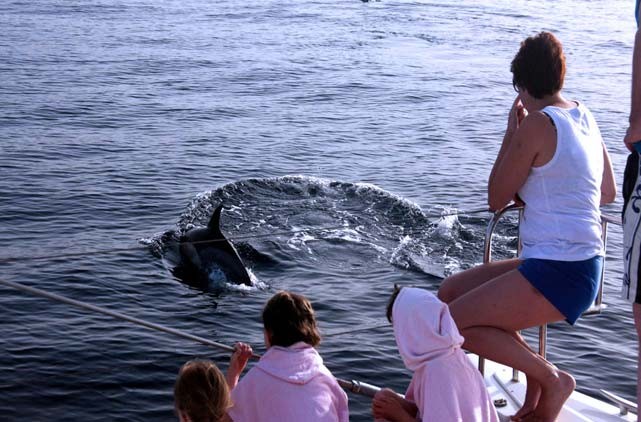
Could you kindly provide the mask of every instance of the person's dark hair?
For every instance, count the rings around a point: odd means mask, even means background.
[[[262,318],[264,326],[270,336],[270,345],[288,347],[295,343],[302,341],[315,347],[321,343],[321,337],[317,327],[313,308],[310,302],[304,296],[289,292],[281,291],[274,295],[266,304],[262,314]]]
[[[398,285],[394,283],[394,288],[392,293],[389,299],[386,310],[386,315],[389,322],[392,323],[393,321],[392,322],[393,307],[396,299],[402,288]]]
[[[175,411],[185,413],[192,422],[220,422],[227,411],[232,405],[228,386],[224,376],[215,364],[208,360],[192,360],[184,364],[180,370],[174,388]]]
[[[566,70],[565,57],[561,43],[554,35],[548,32],[542,32],[534,36],[528,38],[523,41],[518,52],[511,63],[511,71],[513,75],[513,85],[515,89],[525,89],[533,97],[538,99],[554,94],[562,89]]]

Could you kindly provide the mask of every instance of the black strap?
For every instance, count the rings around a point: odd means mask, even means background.
[[[555,123],[553,119],[547,112],[543,111],[541,112],[546,115],[550,121],[553,127],[556,129],[556,127]]]
[[[633,152],[628,155],[626,164],[624,172],[623,184],[622,189],[622,194],[624,202],[623,204],[622,215],[623,216],[626,208],[637,182],[637,178],[639,174],[639,155],[637,152]]]

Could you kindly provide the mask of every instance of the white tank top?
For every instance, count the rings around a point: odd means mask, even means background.
[[[601,237],[600,210],[601,184],[604,165],[601,134],[595,120],[587,108],[580,104],[575,108],[567,109],[551,106],[545,107],[542,111],[552,119],[556,128],[557,138],[556,150],[552,159],[542,167],[532,167],[525,183],[518,194],[525,203],[524,214],[520,226],[520,236],[522,244],[521,259],[534,258],[573,261],[585,260],[604,253]]]

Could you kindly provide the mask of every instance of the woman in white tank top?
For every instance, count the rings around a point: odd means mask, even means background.
[[[518,333],[519,330],[565,319],[572,324],[593,301],[600,278],[603,256],[599,206],[615,200],[616,189],[610,160],[596,123],[589,110],[581,103],[566,100],[561,94],[565,73],[565,59],[560,42],[551,33],[543,32],[524,41],[512,62],[513,84],[518,93],[509,115],[506,132],[488,182],[488,200],[491,210],[499,210],[513,200],[524,203],[524,217],[519,230],[523,249],[520,258],[484,264],[451,276],[444,280],[439,290],[439,297],[449,304],[452,316],[465,340],[464,347],[484,357],[520,370],[527,375],[527,392],[524,404],[514,417],[553,422],[575,387],[575,381],[571,375],[560,370],[533,352]]]

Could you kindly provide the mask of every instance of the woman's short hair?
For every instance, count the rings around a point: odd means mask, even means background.
[[[192,422],[220,422],[227,411],[232,405],[229,388],[223,374],[214,363],[208,360],[191,360],[184,364],[180,370],[174,388],[174,398],[176,410],[187,415]]]
[[[321,337],[317,327],[313,308],[310,302],[304,296],[286,291],[281,291],[276,294],[268,301],[263,310],[262,317],[264,328],[269,332],[271,345],[278,346],[288,347],[295,343],[302,341],[315,347],[321,343]]]
[[[511,63],[511,71],[513,75],[513,85],[515,89],[525,89],[533,97],[538,99],[554,94],[562,89],[566,70],[565,57],[561,43],[554,35],[548,32],[542,32],[523,41],[518,52]]]

